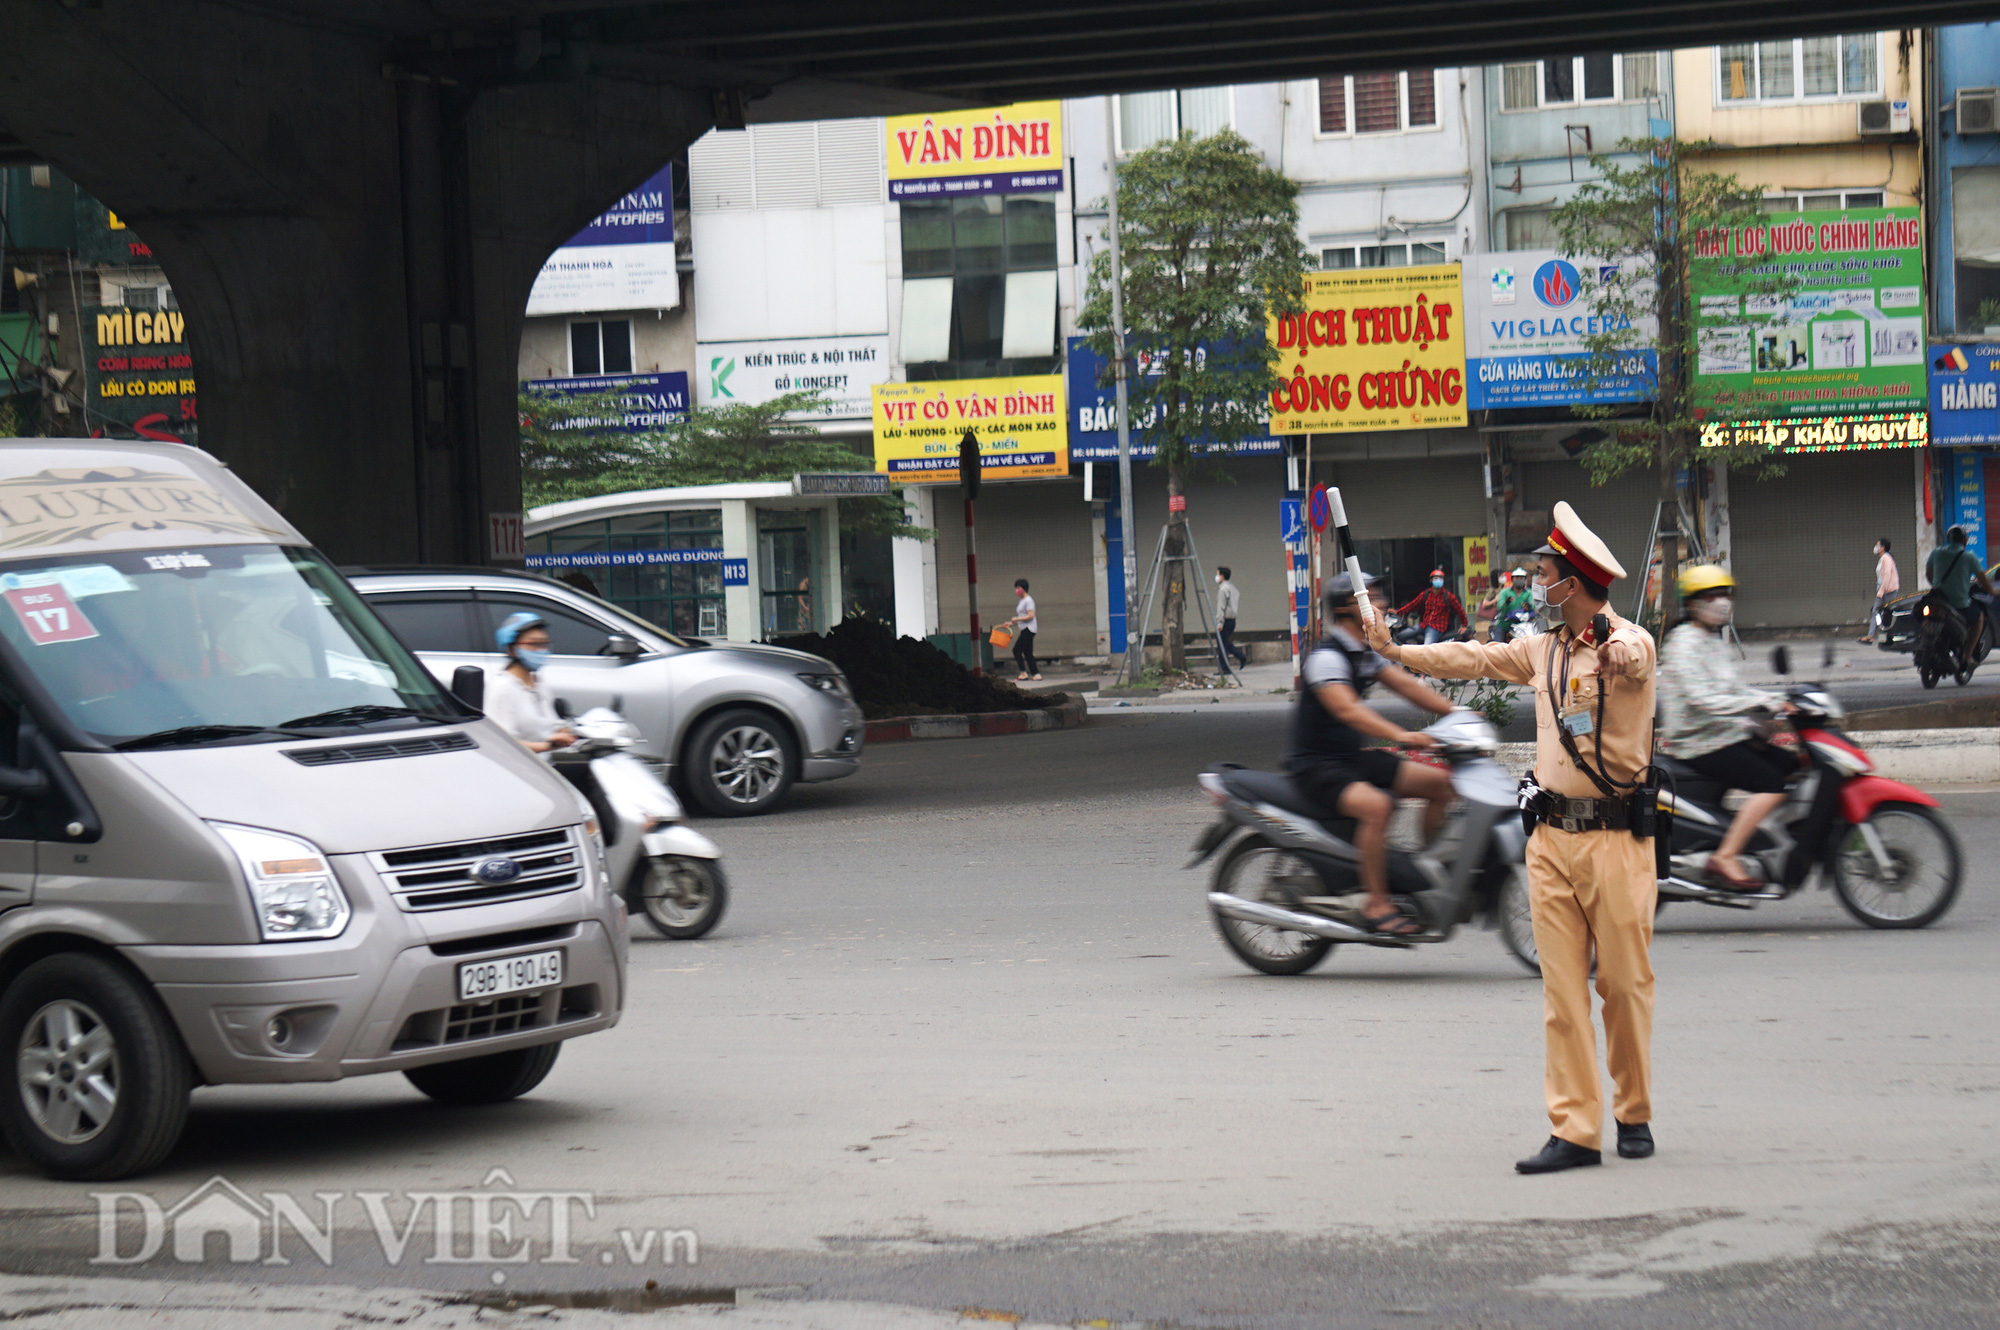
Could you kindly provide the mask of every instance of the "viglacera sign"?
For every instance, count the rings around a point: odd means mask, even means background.
[[[873,387],[875,469],[898,483],[957,482],[959,441],[969,428],[978,437],[983,481],[993,481],[1067,476],[1069,468],[1061,375],[985,379],[892,383]]]
[[[1267,335],[1280,348],[1282,384],[1271,393],[1270,427],[1274,435],[1457,426],[1467,424],[1460,265],[1455,263],[1412,268],[1314,273],[1308,276],[1304,312],[1271,319]]]
[[[1907,414],[1705,422],[1700,433],[1700,447],[1764,447],[1778,452],[1797,453],[1899,449],[1923,447],[1930,443],[1929,418],[1925,412]]]
[[[1062,190],[1064,165],[1061,130],[1061,102],[1047,101],[973,110],[941,112],[887,119],[887,176],[892,199],[1000,193],[1050,193]]]

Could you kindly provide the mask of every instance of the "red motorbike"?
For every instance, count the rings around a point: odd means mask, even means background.
[[[1723,787],[1672,759],[1662,759],[1666,779],[1659,805],[1673,816],[1671,875],[1659,881],[1659,901],[1684,900],[1739,909],[1786,898],[1803,887],[1817,867],[1849,913],[1871,928],[1920,928],[1946,914],[1959,892],[1962,866],[1960,847],[1936,797],[1909,785],[1876,775],[1869,755],[1838,727],[1845,710],[1821,685],[1801,683],[1785,689],[1793,711],[1783,718],[1800,759],[1789,799],[1759,828],[1739,860],[1758,888],[1742,891],[1710,883],[1705,866],[1734,817],[1722,805]],[[1789,673],[1785,647],[1774,650],[1773,665],[1778,674]]]

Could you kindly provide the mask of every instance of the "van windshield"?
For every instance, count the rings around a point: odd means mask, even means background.
[[[6,563],[0,573],[0,635],[75,725],[109,745],[129,749],[303,737],[459,719],[454,704],[322,557],[312,549],[229,545]]]

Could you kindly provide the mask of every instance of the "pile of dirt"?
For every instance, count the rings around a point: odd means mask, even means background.
[[[933,714],[980,713],[1048,707],[1060,700],[1057,696],[1025,693],[1006,682],[974,675],[931,644],[895,634],[887,625],[870,618],[848,617],[824,635],[810,634],[777,638],[773,644],[822,656],[842,668],[866,717],[874,719]]]

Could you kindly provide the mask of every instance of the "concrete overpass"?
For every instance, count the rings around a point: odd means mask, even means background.
[[[1628,49],[1985,20],[1991,0],[1827,0],[1805,9],[1774,1],[1646,0],[1614,6],[1595,0],[993,0],[976,5],[887,0],[662,0],[652,3],[504,0],[0,0],[0,148],[51,161],[145,236],[184,307],[201,378],[202,439],[340,560],[485,562],[489,514],[519,512],[514,369],[525,297],[547,253],[613,200],[715,124],[878,114],[1059,96],[1310,76],[1378,67],[1467,64],[1595,49]]]

